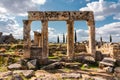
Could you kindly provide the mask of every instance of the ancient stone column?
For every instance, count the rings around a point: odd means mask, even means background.
[[[45,20],[40,21],[42,22],[42,59],[44,62],[45,64],[47,62],[48,56],[48,22],[49,21]]]
[[[34,31],[34,45],[38,46],[39,42],[37,33],[38,32]]]
[[[30,52],[31,42],[30,33],[31,29],[30,26],[32,21],[28,20],[23,20],[24,27],[23,28],[23,33],[24,47],[24,55],[23,53],[24,58],[30,58]]]
[[[42,47],[42,34],[41,32],[39,39],[39,47]]]
[[[90,20],[86,23],[88,24],[89,32],[89,53],[94,54],[96,53],[96,47],[95,42],[96,44],[95,39],[95,27],[94,20]]]
[[[67,22],[67,53],[68,59],[73,59],[74,57],[74,21],[70,20],[68,21]]]

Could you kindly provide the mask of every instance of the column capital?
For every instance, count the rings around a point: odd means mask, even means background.
[[[67,20],[67,22],[74,22],[74,20]]]
[[[29,24],[31,24],[32,20],[23,20],[24,25]]]
[[[49,21],[47,20],[41,20],[42,23],[47,22]]]

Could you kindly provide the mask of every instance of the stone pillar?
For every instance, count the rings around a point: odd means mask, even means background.
[[[67,53],[68,59],[73,59],[74,57],[74,21],[70,20],[68,21],[67,22]]]
[[[42,47],[42,34],[41,32],[39,39],[39,47]]]
[[[96,53],[96,47],[95,42],[96,44],[95,39],[95,27],[94,20],[91,20],[87,22],[89,30],[89,53],[94,54]]]
[[[37,46],[38,46],[39,42],[37,32],[34,31],[34,45]]]
[[[23,33],[24,47],[24,52],[23,57],[26,58],[30,58],[30,54],[31,40],[30,33],[31,29],[30,26],[32,21],[28,20],[23,20],[24,27],[23,28]]]
[[[48,57],[48,21],[46,20],[41,21],[42,23],[42,59],[44,64],[47,63]]]

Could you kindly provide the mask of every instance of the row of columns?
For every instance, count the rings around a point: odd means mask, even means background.
[[[68,20],[67,23],[67,55],[69,59],[73,59],[75,54],[74,53],[74,21],[72,20]],[[25,52],[24,57],[26,58],[30,58],[30,52],[31,42],[30,33],[31,29],[30,26],[32,21],[28,20],[24,20],[23,22],[24,24],[24,48]],[[49,51],[48,44],[48,22],[49,21],[45,20],[40,21],[42,22],[42,39],[41,43],[42,41],[41,47],[42,45],[42,58],[43,60],[48,58],[48,49]],[[94,55],[95,51],[95,29],[94,24],[91,24],[91,22],[86,23],[88,24],[89,32],[89,53],[93,53]]]

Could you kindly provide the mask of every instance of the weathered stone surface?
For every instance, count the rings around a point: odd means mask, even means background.
[[[88,18],[92,19],[94,19],[90,17],[93,15],[93,12],[89,11],[69,11],[71,12],[67,11],[44,11],[46,12],[38,11],[29,11],[28,14],[28,19],[31,20],[44,20],[44,18],[48,20],[70,20],[68,19],[77,20],[87,20]]]
[[[106,67],[102,69],[109,73],[112,73],[113,71],[113,67]]]
[[[83,65],[80,63],[64,63],[64,66],[68,68],[77,69],[81,68],[79,67]]]
[[[103,56],[101,52],[100,51],[96,51],[95,56],[95,60],[97,61],[101,61],[103,58]]]
[[[90,78],[90,76],[85,74],[82,74],[82,80],[89,80]]]
[[[19,74],[15,74],[13,75],[11,80],[23,80],[23,79]]]
[[[6,77],[12,75],[12,71],[9,71],[5,72],[0,72],[0,77]]]
[[[107,80],[107,79],[100,77],[93,77],[93,80]]]
[[[74,26],[73,28],[74,24],[74,21],[73,20],[69,20],[68,22],[67,20],[67,53],[68,59],[74,59],[75,54],[74,53]]]
[[[15,63],[10,65],[9,64],[8,69],[12,70],[15,69],[22,69],[22,65],[17,63]]]
[[[116,59],[110,58],[105,58],[99,63],[99,67],[102,68],[105,66],[114,67],[115,65]]]
[[[34,71],[32,70],[24,70],[23,73],[24,76],[28,78],[33,76],[34,75]]]
[[[62,79],[79,79],[83,76],[81,74],[77,73],[62,73],[61,75]]]
[[[45,66],[42,68],[41,69],[49,70],[54,69],[58,69],[62,68],[63,64],[62,62],[57,62],[50,64],[46,66]]]
[[[118,80],[120,80],[120,67],[116,67],[114,70],[114,75],[117,79],[118,77]]]
[[[120,67],[120,59],[118,60],[116,60],[116,65]]]
[[[37,59],[33,59],[35,60],[31,60],[27,62],[27,65],[29,69],[36,69],[37,65]]]
[[[91,76],[84,74],[82,74],[82,80],[112,80],[110,79],[106,79],[102,77],[98,76]]]
[[[26,78],[29,78],[33,76],[34,75],[34,71],[32,70],[16,70],[12,72],[14,73],[12,74],[17,74],[15,73],[19,74],[23,74]]]

